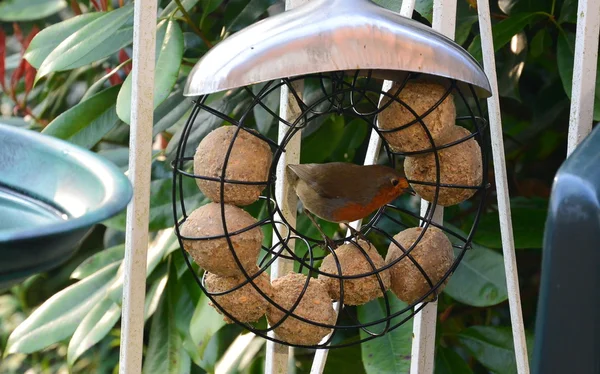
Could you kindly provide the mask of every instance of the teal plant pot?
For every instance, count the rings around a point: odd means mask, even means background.
[[[75,252],[79,243],[95,224],[103,221],[119,213],[126,207],[132,196],[132,187],[125,175],[109,162],[91,152],[64,141],[32,131],[0,124],[0,290],[5,289],[33,274],[51,269],[68,260]]]

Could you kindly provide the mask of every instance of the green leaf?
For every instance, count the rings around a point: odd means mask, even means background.
[[[181,88],[172,93],[168,98],[157,107],[154,113],[154,122],[153,135],[157,135],[159,133],[168,129],[174,125],[189,112],[192,107],[193,103],[190,98],[183,96],[183,89]]]
[[[3,0],[0,4],[0,21],[12,22],[15,21],[30,21],[45,18],[58,12],[67,7],[67,2],[64,0]]]
[[[40,67],[37,74],[36,81],[52,72],[68,70],[83,66],[112,54],[131,43],[133,35],[133,5],[129,4],[108,13],[90,22],[64,40],[49,54]]]
[[[468,38],[470,34],[473,25],[478,22],[478,15],[476,9],[470,6],[469,2],[465,0],[459,0],[457,3],[457,14],[456,27],[455,40],[457,44],[462,45]]]
[[[492,29],[493,37],[494,51],[497,51],[510,42],[513,36],[522,31],[534,18],[540,15],[537,13],[521,13],[510,17],[494,25]],[[474,39],[468,50],[470,54],[478,60],[482,62],[481,40],[478,34]]]
[[[115,107],[115,103],[119,90],[120,86],[114,86],[103,91],[82,102],[68,110],[64,112],[52,121],[42,132],[42,133],[66,140],[81,147],[90,148],[96,144],[110,131],[116,126],[119,120],[116,114]]]
[[[534,200],[528,199],[516,199],[511,199],[511,213],[513,230],[515,247],[521,249],[538,248],[542,248],[545,225],[548,209],[548,201],[545,199]],[[492,211],[482,215],[474,238],[475,242],[490,248],[498,249],[502,248],[502,243],[500,231],[500,223],[498,211]]]
[[[68,346],[67,359],[69,365],[72,366],[79,357],[89,349],[96,344],[106,336],[114,326],[120,318],[121,314],[121,307],[109,299],[105,298],[90,311],[78,326],[70,341]]]
[[[412,319],[381,337],[362,343],[362,357],[365,371],[369,374],[385,374],[408,373],[410,369],[411,359],[412,331]],[[366,304],[357,307],[358,318],[361,323],[366,323],[385,318],[386,314],[386,310],[384,300],[380,299],[376,299]],[[399,311],[408,305],[398,299],[389,291],[388,296],[392,313]],[[371,332],[379,333],[383,331],[385,327],[385,323],[368,327]],[[407,314],[391,319],[391,326],[395,325],[409,314]],[[360,335],[362,339],[371,336],[362,330],[360,330]]]
[[[143,373],[150,373],[148,374],[161,373],[167,374],[176,373],[189,373],[191,369],[191,362],[190,358],[183,348],[183,340],[176,327],[176,293],[177,287],[176,276],[171,271],[167,285],[167,290],[163,294],[155,314],[152,319],[147,351],[143,367]]]
[[[565,92],[570,99],[571,97],[574,61],[575,41],[575,34],[571,33],[559,33],[557,45],[557,62],[558,70]]]
[[[235,16],[231,19],[226,21],[225,27],[228,32],[234,32],[239,30],[253,23],[262,15],[266,12],[268,8],[276,2],[276,0],[250,0],[243,9],[236,11]]]
[[[98,151],[97,154],[111,162],[120,169],[124,172],[128,169],[129,157],[129,147],[119,147],[117,148],[112,148],[104,150]]]
[[[557,64],[559,73],[565,92],[570,100],[571,96],[573,77],[573,68],[575,56],[575,34],[570,32],[565,33],[559,33],[557,45]],[[600,79],[596,79],[593,121],[600,121]],[[600,75],[597,71],[597,76],[600,76]],[[600,61],[600,54],[598,58]]]
[[[175,12],[178,7],[176,1],[171,1],[164,9],[160,14],[159,18],[169,17],[171,13]],[[190,11],[198,2],[200,0],[182,0],[180,1],[183,7],[186,11]],[[175,17],[181,17],[182,15],[181,11],[177,11],[175,14]]]
[[[341,140],[344,134],[344,117],[335,115],[329,117],[327,121],[316,131],[305,139],[302,143],[301,162],[304,163],[323,163],[332,154]]]
[[[562,5],[559,18],[558,19],[558,24],[567,23],[573,23],[573,24],[577,23],[578,1],[574,0],[565,0]]]
[[[461,344],[466,348],[468,352],[487,368],[494,373],[502,374],[507,373],[517,373],[512,333],[509,327],[475,326],[466,329],[457,335]]]
[[[89,87],[80,101],[84,101],[95,94],[99,91],[101,91],[112,76],[118,75],[118,73],[123,67],[131,62],[130,58],[129,60],[124,61],[115,67],[109,72],[103,76],[91,85]]]
[[[200,25],[203,25],[204,21],[209,14],[213,12],[222,4],[224,0],[201,0],[202,10],[202,15],[200,23]]]
[[[423,17],[427,19],[430,23],[432,22],[433,10],[433,0],[416,0],[415,3],[415,11],[416,11]]]
[[[173,207],[172,203],[173,199],[172,193],[173,179],[159,179],[151,182],[150,220],[149,227],[151,231],[155,231],[168,228],[174,226],[173,213]],[[206,200],[198,188],[196,182],[193,178],[185,178],[182,180],[184,199],[187,211],[190,212],[201,205]],[[126,212],[124,211],[118,215],[103,222],[106,226],[124,231],[126,224]]]
[[[276,123],[276,118],[273,116],[260,105],[256,105],[253,109],[257,128],[261,134],[267,135],[273,124]],[[279,109],[280,93],[282,91],[278,88],[270,93],[265,97],[261,101],[265,106],[275,113],[278,113]],[[252,93],[257,96],[266,84],[258,84],[252,86]]]
[[[363,144],[365,139],[369,133],[370,127],[362,119],[354,119],[345,126],[341,140],[338,142],[338,146],[331,156],[331,161],[346,162],[353,162],[356,152]]]
[[[329,352],[323,374],[336,374],[343,373],[362,374],[366,374],[362,361],[361,352],[361,344],[355,344],[344,348],[334,349]],[[342,344],[351,343],[351,340],[357,341],[359,339],[343,340]]]
[[[187,151],[195,150],[203,138],[209,133],[218,127],[222,125],[224,121],[220,118],[206,111],[202,110],[198,114],[190,132],[187,143]],[[207,101],[214,100],[207,104],[213,109],[222,113],[230,114],[238,104],[248,101],[248,95],[242,90],[233,90],[225,92],[223,96],[215,95],[210,95]],[[184,129],[183,125],[174,135],[172,139],[170,140],[166,150],[168,162],[174,160],[179,142]]]
[[[153,275],[153,272],[163,259],[165,255],[173,246],[177,246],[178,244],[177,238],[174,233],[174,229],[170,228],[159,232],[149,248],[147,254],[147,259],[146,270],[147,276]],[[121,303],[123,292],[123,267],[122,263],[120,269],[119,267],[118,275],[113,282],[109,285],[107,292],[108,296],[116,303]]]
[[[451,349],[440,346],[438,346],[436,350],[435,365],[435,374],[472,374],[473,372],[465,361],[458,353]]]
[[[544,51],[545,40],[549,37],[548,31],[544,28],[540,29],[533,38],[530,45],[530,50],[531,56],[536,57],[541,56]]]
[[[176,21],[169,19],[159,23],[157,32],[156,49],[156,60],[154,90],[154,109],[166,99],[176,83],[183,55],[184,45],[183,34],[179,25]],[[130,74],[123,84],[117,100],[117,114],[122,121],[129,124],[131,119],[131,113],[132,75]]]
[[[80,280],[87,277],[96,272],[116,262],[120,262],[124,257],[125,249],[125,245],[119,245],[105,249],[88,258],[75,269],[71,275],[71,278]]]
[[[472,249],[468,250],[456,270],[451,276],[449,281],[443,292],[450,296],[454,299],[468,305],[480,307],[495,305],[507,300],[508,294],[504,270],[504,264],[502,255],[490,249],[473,245]],[[460,250],[455,249],[457,256]]]
[[[511,48],[502,50],[497,54],[502,54],[502,58],[498,57],[497,71],[498,79],[498,87],[500,96],[512,98],[520,102],[521,100],[519,86],[520,79],[525,65],[528,54],[527,45],[527,39],[524,32],[520,32],[515,35],[511,41]]]
[[[402,1],[396,0],[374,0],[375,3],[385,8],[397,13],[400,11],[401,7]]]
[[[148,291],[146,296],[145,303],[145,312],[144,317],[147,321],[155,312],[158,306],[166,286],[168,278],[168,273],[165,266],[164,272],[161,268],[156,271],[163,273],[157,280],[153,282]]]
[[[43,349],[72,335],[80,323],[92,308],[105,297],[105,292],[110,280],[115,276],[119,264],[113,264],[87,278],[72,285],[59,292],[46,301],[12,332],[7,342],[6,353],[31,353]]]
[[[202,9],[204,14],[208,14],[213,12],[214,11],[222,4],[224,0],[201,0]]]
[[[199,356],[203,358],[205,351],[212,336],[214,335],[226,324],[223,319],[223,316],[218,313],[214,308],[209,305],[209,300],[207,296],[202,295],[194,311],[189,328],[190,335],[196,347],[197,347]]]
[[[46,58],[55,48],[67,38],[91,22],[106,14],[102,12],[93,12],[80,15],[50,26],[44,29],[33,38],[24,56],[27,61],[38,70]]]

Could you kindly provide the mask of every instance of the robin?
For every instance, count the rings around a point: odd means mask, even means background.
[[[389,203],[410,189],[407,179],[400,173],[393,168],[381,165],[357,165],[349,163],[334,162],[323,164],[291,164],[287,166],[291,173],[292,185],[303,204],[308,216],[319,229],[327,242],[331,243],[321,230],[310,213],[315,215],[327,221],[346,224],[364,218],[381,207]]]

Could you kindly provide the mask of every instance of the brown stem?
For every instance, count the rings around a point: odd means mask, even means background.
[[[192,20],[189,14],[182,5],[180,0],[174,0],[177,5],[177,6],[183,15],[185,21],[193,30],[205,43],[209,48],[213,48],[213,44],[206,38],[202,32],[198,27]]]
[[[445,322],[447,320],[455,306],[455,304],[452,304],[442,312],[439,318],[441,323]]]

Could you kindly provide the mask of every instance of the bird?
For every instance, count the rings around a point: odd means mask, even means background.
[[[308,216],[318,228],[327,243],[331,243],[315,221],[311,213],[326,221],[346,224],[366,217],[376,210],[389,203],[410,189],[409,181],[398,171],[393,168],[382,165],[359,165],[341,162],[332,162],[321,164],[288,164],[287,167],[290,173],[290,181]],[[357,232],[348,225],[352,232]]]

